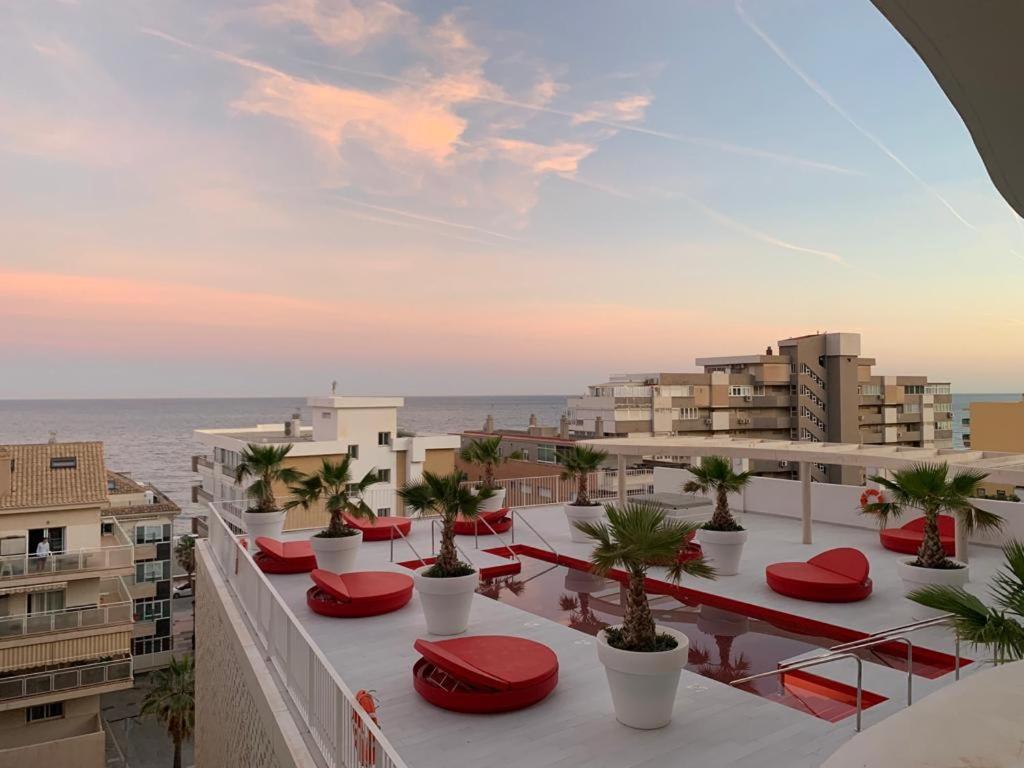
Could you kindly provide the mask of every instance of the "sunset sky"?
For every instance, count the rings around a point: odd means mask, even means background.
[[[1016,392],[1024,389],[1023,224],[994,189],[963,124],[918,57],[867,0],[533,1],[475,3],[333,0],[214,2],[0,0],[0,397],[287,395],[326,390],[332,378],[348,393],[496,394],[573,392],[618,370],[691,370],[695,356],[758,352],[783,337],[822,330],[858,331],[881,373],[929,374],[963,392]]]

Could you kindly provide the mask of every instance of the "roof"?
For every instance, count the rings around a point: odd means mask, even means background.
[[[108,495],[115,494],[132,494],[145,492],[146,488],[125,475],[108,469],[106,470],[107,486],[107,491]]]
[[[154,502],[150,504],[143,503],[120,506],[112,506],[104,511],[104,514],[115,516],[140,515],[160,516],[179,513],[181,508],[165,494],[153,485],[140,483],[134,480],[130,476],[110,470],[106,470],[106,476],[108,484],[107,491],[108,496],[138,494],[151,490],[154,495]]]
[[[0,445],[0,456],[13,459],[11,493],[0,497],[0,509],[13,509],[76,506],[105,506],[107,502],[105,465],[102,442],[70,442],[61,443]],[[51,459],[75,458],[75,467],[51,468]]]

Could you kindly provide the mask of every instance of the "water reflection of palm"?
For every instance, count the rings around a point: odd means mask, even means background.
[[[606,622],[602,621],[594,612],[590,605],[590,593],[580,592],[575,595],[569,594],[562,594],[559,599],[559,605],[562,611],[569,612],[569,626],[573,628],[591,635],[595,635],[601,630],[610,625]]]
[[[711,653],[706,649],[695,646],[690,647],[688,661],[690,665],[697,667],[696,672],[702,676],[727,684],[750,675],[751,663],[741,651],[734,659],[732,653],[732,645],[735,638],[729,635],[715,635],[715,640],[718,651],[718,663],[711,662]]]
[[[517,596],[521,595],[525,588],[525,583],[514,576],[505,576],[488,579],[482,582],[477,589],[477,593],[496,600],[498,599],[503,589]]]

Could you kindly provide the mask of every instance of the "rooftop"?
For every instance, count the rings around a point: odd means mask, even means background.
[[[0,445],[0,461],[11,461],[10,492],[0,495],[0,509],[24,509],[73,506],[104,506],[107,501],[106,478],[102,442],[68,442],[56,443]]]

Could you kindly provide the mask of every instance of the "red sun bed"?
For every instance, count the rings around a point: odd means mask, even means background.
[[[511,529],[513,523],[508,507],[498,510],[479,513],[475,519],[468,519],[459,515],[454,525],[454,532],[459,535],[488,535],[504,533]]]
[[[558,678],[558,658],[546,645],[522,638],[509,636],[472,636],[439,641],[417,640],[413,646],[424,656],[413,667],[414,688],[424,699],[438,707],[464,713],[481,714],[505,712],[525,708],[542,700],[556,687]]]
[[[311,577],[315,585],[307,590],[307,605],[316,613],[333,617],[354,618],[385,614],[400,609],[410,601],[414,584],[413,579],[406,574],[384,571],[367,571],[338,574],[325,570],[317,569],[312,572]]]
[[[769,587],[777,593],[798,599],[822,602],[852,602],[864,599],[870,595],[872,589],[867,558],[858,550],[851,548],[837,548],[822,553],[805,562],[786,562],[769,565],[766,569],[766,580]]]
[[[345,524],[362,532],[364,541],[378,541],[394,539],[409,533],[411,528],[411,519],[397,516],[379,516],[372,521],[352,517],[348,515],[344,515]]]
[[[888,528],[880,530],[880,539],[882,546],[889,550],[906,554],[917,554],[923,542],[925,518],[921,517],[907,523],[899,528]],[[953,557],[955,553],[955,521],[953,517],[948,515],[939,515],[938,524],[942,546],[947,556]]]
[[[308,540],[282,542],[266,537],[259,537],[254,540],[259,551],[254,554],[254,560],[263,572],[277,574],[285,574],[306,573],[312,571],[317,565],[315,555]]]

